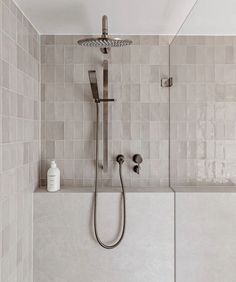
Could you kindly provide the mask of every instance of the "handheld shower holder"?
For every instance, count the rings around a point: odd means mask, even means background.
[[[115,99],[111,98],[112,99],[108,98],[110,99],[102,99],[98,98],[100,99],[95,99],[96,104],[97,103],[104,102],[115,102]]]

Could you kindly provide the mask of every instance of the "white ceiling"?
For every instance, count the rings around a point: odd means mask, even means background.
[[[190,15],[185,22],[180,32],[182,34],[193,34],[208,35],[206,34],[215,35],[236,35],[236,0],[198,0],[195,6]]]
[[[232,34],[236,35],[236,0],[197,0],[159,0],[15,0],[17,4],[26,16],[41,34],[101,34],[101,18],[103,14],[108,15],[109,21],[109,34],[176,34],[187,15],[191,12],[180,32],[182,34]],[[191,9],[194,5],[194,9]]]
[[[175,34],[196,0],[15,0],[17,4],[26,16],[41,34],[101,34],[101,18],[103,14],[107,14],[109,21],[109,34]]]

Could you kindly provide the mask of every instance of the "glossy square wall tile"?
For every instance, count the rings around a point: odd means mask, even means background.
[[[39,52],[40,46],[40,37],[12,0],[8,1],[0,1],[1,20],[0,27],[0,77],[0,188],[0,281],[33,281],[32,265],[32,192],[36,189],[39,184],[40,144],[40,99],[39,86],[40,56]],[[47,153],[52,156],[53,152],[53,140],[47,143]]]
[[[235,105],[235,72],[234,45],[230,37],[210,36],[195,37],[185,36],[177,36],[171,44],[170,49],[171,67],[170,72],[174,79],[174,84],[170,92],[170,132],[171,144],[170,148],[171,166],[171,179],[172,185],[235,185],[235,171],[229,167],[233,166],[235,139],[235,122],[236,116]],[[183,151],[183,141],[185,147]]]
[[[102,61],[107,58],[109,62],[109,96],[115,98],[116,102],[109,106],[110,113],[109,134],[110,144],[109,148],[110,174],[100,172],[100,177],[104,185],[117,185],[118,176],[115,158],[118,153],[124,153],[127,164],[124,171],[126,186],[133,185],[159,186],[168,184],[167,166],[161,163],[168,159],[168,150],[162,149],[162,155],[159,154],[159,143],[160,139],[168,145],[168,119],[169,115],[168,100],[168,90],[160,88],[160,76],[168,74],[168,44],[158,36],[130,36],[134,43],[131,47],[115,48],[106,56],[97,49],[93,49],[77,46],[78,36],[58,36],[44,35],[41,39],[42,84],[41,91],[44,103],[42,103],[43,111],[42,124],[46,124],[41,136],[46,142],[42,142],[43,158],[43,165],[47,166],[54,155],[57,162],[62,162],[64,167],[62,178],[63,183],[78,186],[94,186],[95,134],[96,111],[92,96],[88,76],[88,70],[95,69],[97,73],[99,90],[102,97]],[[139,152],[144,158],[141,174],[137,176],[132,171],[133,162],[131,156]],[[42,181],[45,185],[47,167],[43,167],[41,177]],[[150,161],[161,166],[153,172]],[[100,159],[102,163],[102,145],[100,141]],[[70,172],[67,166],[71,162],[73,168]],[[100,135],[101,140],[103,130],[101,126]],[[43,149],[45,145],[48,150]],[[163,42],[160,46],[159,41]],[[167,155],[163,156],[164,151]]]

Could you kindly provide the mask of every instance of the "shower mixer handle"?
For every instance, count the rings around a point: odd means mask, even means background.
[[[138,164],[141,164],[143,160],[141,155],[139,154],[135,154],[133,157],[133,161]]]
[[[136,164],[133,168],[133,171],[138,174],[140,173],[140,165],[143,161],[142,156],[140,154],[136,154],[133,156],[133,160],[137,165]]]

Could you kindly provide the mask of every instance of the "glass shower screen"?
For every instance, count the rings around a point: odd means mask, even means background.
[[[236,6],[233,0],[228,6],[221,0],[199,0],[194,7],[179,31],[170,44],[170,75],[173,79],[173,86],[170,90],[170,177],[172,186],[196,186],[235,185],[236,181],[236,51],[235,47],[236,37],[236,22],[231,6]]]

